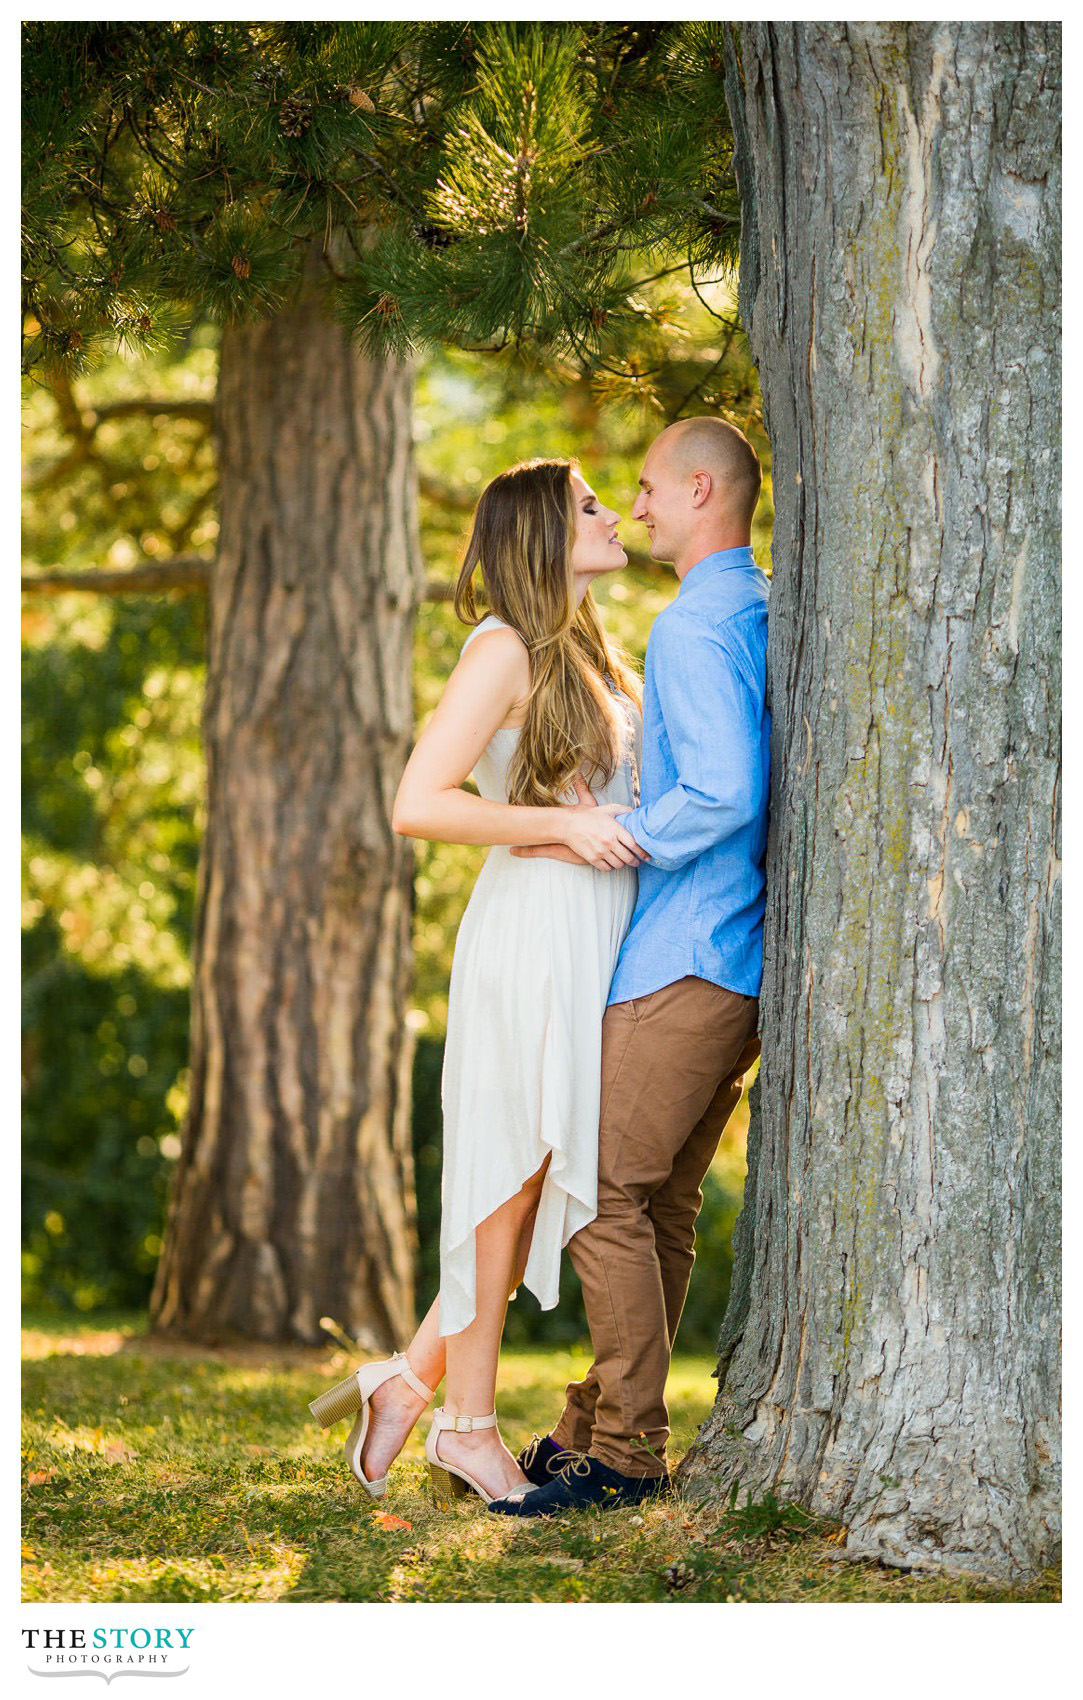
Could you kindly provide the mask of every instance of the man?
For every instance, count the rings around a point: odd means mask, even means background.
[[[493,1504],[499,1514],[539,1517],[587,1506],[614,1507],[648,1498],[668,1486],[665,1452],[669,1431],[664,1392],[671,1352],[691,1273],[702,1182],[756,1055],[765,886],[770,720],[766,699],[767,580],[754,561],[749,538],[762,478],[756,453],[740,430],[716,418],[679,421],[661,433],[646,456],[632,517],[646,524],[654,559],[673,563],[680,585],[676,598],[654,623],[646,656],[641,804],[619,819],[651,859],[640,867],[637,905],[616,969],[603,1027],[598,1214],[569,1244],[582,1285],[595,1359],[585,1379],[568,1387],[565,1408],[551,1435],[535,1440],[518,1460],[535,1487]],[[542,846],[519,854],[557,853]]]

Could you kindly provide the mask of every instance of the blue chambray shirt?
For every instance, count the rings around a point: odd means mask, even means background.
[[[769,776],[770,712],[766,704],[767,578],[755,564],[750,547],[709,554],[687,573],[674,600],[655,620],[646,652],[641,805],[619,819],[652,860],[639,868],[637,902],[609,992],[610,1004],[641,997],[691,975],[748,996],[758,996],[761,980]]]

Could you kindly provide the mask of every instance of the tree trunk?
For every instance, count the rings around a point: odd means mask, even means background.
[[[296,305],[263,323],[227,331],[223,338],[217,421],[221,468],[221,537],[210,589],[210,648],[204,726],[208,772],[207,824],[200,874],[192,1013],[190,1108],[152,1307],[157,1326],[205,1339],[233,1332],[269,1340],[318,1341],[325,1313],[373,1348],[403,1343],[412,1325],[413,1180],[409,1130],[409,1044],[403,1018],[409,983],[410,856],[390,827],[392,801],[412,736],[411,649],[415,611],[422,584],[411,437],[411,377],[406,368],[360,360],[323,310],[314,266]]]
[[[1059,27],[1053,23],[743,25],[729,47],[728,86],[743,204],[741,307],[761,379],[774,459],[775,530],[770,649],[774,717],[772,815],[762,1017],[763,1063],[731,1302],[723,1325],[717,1403],[683,1469],[686,1484],[707,1493],[772,1489],[847,1524],[850,1555],[1004,1579],[1028,1576],[1055,1557],[1058,1531],[1059,729]]]

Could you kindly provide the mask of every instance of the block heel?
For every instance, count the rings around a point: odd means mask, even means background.
[[[309,1403],[309,1409],[318,1424],[324,1429],[360,1410],[363,1401],[355,1373]]]
[[[446,1467],[430,1463],[429,1468],[434,1500],[438,1508],[444,1510],[450,1509],[453,1502],[458,1499],[477,1495],[478,1490],[457,1474],[453,1474]]]
[[[496,1412],[479,1417],[461,1415],[453,1416],[439,1408],[433,1411],[432,1423],[426,1441],[426,1458],[429,1465],[435,1503],[439,1509],[449,1509],[454,1499],[475,1494],[488,1506],[491,1497],[479,1482],[466,1471],[441,1459],[438,1450],[439,1434],[449,1431],[461,1433],[497,1427]]]
[[[352,1475],[373,1499],[381,1499],[386,1491],[387,1476],[369,1481],[364,1474],[360,1462],[369,1427],[371,1398],[374,1392],[388,1380],[400,1375],[415,1393],[427,1402],[435,1397],[434,1391],[423,1383],[411,1369],[405,1354],[397,1353],[390,1359],[359,1367],[352,1376],[336,1385],[310,1403],[308,1408],[321,1427],[326,1428],[353,1414],[355,1419],[345,1445],[345,1453]]]

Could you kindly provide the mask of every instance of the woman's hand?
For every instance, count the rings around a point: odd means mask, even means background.
[[[634,839],[618,822],[615,816],[631,812],[629,805],[616,803],[598,804],[580,774],[576,774],[574,782],[578,801],[575,805],[567,805],[560,819],[561,839],[574,856],[599,869],[611,870],[626,866],[638,867],[642,861],[649,859]]]

